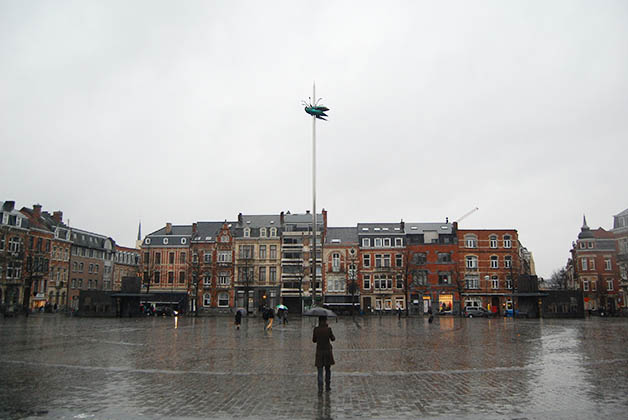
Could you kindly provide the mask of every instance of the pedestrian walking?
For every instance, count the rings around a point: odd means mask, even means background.
[[[398,303],[397,305],[397,309],[398,319],[400,320],[401,318],[402,310],[400,305]]]
[[[262,309],[262,315],[264,322],[264,329],[268,328],[267,327],[267,322],[269,319],[269,312],[267,307],[263,306]]]
[[[431,307],[429,309],[428,307],[428,312],[429,316],[428,321],[430,323],[432,323],[434,318],[433,315]]]
[[[282,321],[284,325],[287,324],[288,324],[288,310],[284,309],[283,311],[282,309]]]
[[[313,342],[316,343],[315,365],[318,372],[317,376],[318,390],[319,394],[322,394],[323,390],[323,367],[325,370],[325,387],[326,391],[331,391],[331,365],[335,364],[333,353],[333,348],[330,341],[335,341],[335,337],[331,329],[327,324],[327,316],[319,316],[319,325],[313,329]]]
[[[235,316],[235,325],[237,330],[241,329],[240,328],[242,316],[242,314],[240,310],[237,310]]]
[[[272,330],[272,327],[274,319],[274,312],[273,308],[268,308],[268,319],[269,321],[267,327],[266,325],[266,330]]]

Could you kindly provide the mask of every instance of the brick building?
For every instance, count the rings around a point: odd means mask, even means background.
[[[481,229],[476,230],[460,229],[457,233],[458,247],[457,270],[458,280],[464,283],[460,285],[463,290],[461,298],[464,306],[480,306],[499,313],[506,309],[511,309],[514,295],[516,293],[518,276],[524,272],[521,262],[519,244],[517,231],[513,229]]]
[[[628,307],[628,209],[627,209],[614,216],[612,231],[617,242],[617,261],[619,276],[619,298],[623,307]]]
[[[446,223],[405,223],[404,228],[406,247],[404,254],[407,269],[405,275],[407,279],[412,313],[426,313],[430,307],[433,312],[438,311],[445,313],[459,313],[460,295],[462,291],[460,277],[457,271],[457,262],[458,240],[456,234],[456,224]]]
[[[140,274],[140,251],[139,249],[120,246],[116,244],[113,263],[113,284],[109,287],[103,287],[103,290],[107,290],[120,291],[122,288],[122,279],[128,277],[138,277]]]
[[[30,305],[31,286],[24,275],[24,267],[26,262],[25,253],[25,245],[27,241],[28,229],[28,221],[26,216],[15,209],[15,201],[0,202],[0,311],[10,313],[28,309]]]
[[[571,250],[571,258],[568,270],[573,279],[571,283],[576,290],[582,290],[585,310],[603,309],[614,311],[624,305],[620,291],[620,280],[617,256],[617,242],[614,233],[605,230],[601,227],[595,230],[591,230],[586,223],[586,218],[583,217],[583,224],[577,240]]]
[[[45,218],[53,233],[52,248],[50,258],[50,272],[47,293],[48,298],[47,301],[52,307],[61,310],[65,310],[67,306],[67,285],[69,280],[70,268],[69,262],[72,242],[70,229],[63,221],[63,213],[60,211],[55,211],[52,215],[44,211],[41,216]]]
[[[41,205],[35,204],[32,209],[24,207],[20,210],[27,218],[29,227],[25,249],[26,253],[26,263],[24,267],[24,273],[25,281],[30,284],[31,290],[30,309],[38,309],[46,305],[50,268],[50,260],[54,236],[52,228],[42,216]]]

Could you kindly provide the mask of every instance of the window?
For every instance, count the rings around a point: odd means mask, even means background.
[[[422,286],[427,285],[427,271],[425,270],[416,270],[412,272],[413,282],[414,286]]]
[[[427,260],[427,255],[424,253],[418,252],[420,253],[414,253],[412,257],[412,260],[413,264],[420,265],[426,264]]]
[[[271,283],[272,284],[276,283],[277,276],[276,273],[277,268],[275,267],[270,267],[269,270],[269,280]]]
[[[184,271],[180,271],[179,276],[179,283],[184,285],[186,277],[186,272]]]
[[[512,279],[510,275],[506,275],[506,288],[509,289],[513,289],[513,283]]]
[[[0,238],[0,250],[4,250],[5,246],[5,235],[1,235]]]
[[[395,238],[395,247],[403,247],[403,238]]]
[[[607,292],[608,291],[613,291],[614,289],[613,283],[613,279],[611,278],[607,278],[606,283]]]
[[[371,259],[369,254],[365,254],[364,256],[363,254],[363,266],[366,267],[370,267],[371,263]]]
[[[474,235],[465,235],[465,246],[468,248],[476,248],[477,246],[477,237]]]
[[[439,285],[449,285],[451,284],[450,273],[448,272],[440,272],[438,273],[439,279]]]
[[[219,251],[218,254],[218,262],[220,263],[224,263],[231,262],[231,256],[232,258],[231,251]]]
[[[494,268],[492,269],[498,268],[498,257],[496,256],[491,256],[490,259],[490,268]]]
[[[261,237],[265,238],[267,235],[267,229],[263,227],[263,228],[260,229],[260,237]]]
[[[277,236],[277,228],[273,227],[271,228],[270,229],[270,237],[274,237],[273,238]]]
[[[597,281],[595,280],[591,280],[591,291],[596,291],[597,289]]]
[[[168,244],[168,238],[164,238],[163,240],[163,244],[166,245]],[[91,238],[90,239],[91,241]]]
[[[509,235],[504,235],[503,240],[504,244],[504,248],[511,248],[512,244],[511,243],[511,236]]]
[[[511,268],[512,266],[512,257],[510,256],[505,256],[504,259],[504,268]]]
[[[221,307],[228,307],[229,305],[229,296],[227,292],[220,292],[218,296],[218,306]]]
[[[218,277],[218,287],[224,287],[229,285],[229,272],[221,271],[223,272],[219,272]]]
[[[491,235],[489,238],[489,244],[490,248],[497,248],[497,236],[495,235]]]
[[[374,241],[374,247],[382,247],[382,238],[375,238]]]
[[[182,264],[186,263],[186,254],[185,252],[181,252],[180,255],[180,261],[178,261]]]
[[[339,272],[340,270],[340,254],[338,253],[333,253],[332,256],[332,271],[335,272]]]
[[[605,270],[608,271],[612,270],[611,259],[609,258],[607,258],[603,261],[605,261]]]
[[[589,291],[589,284],[588,280],[583,280],[583,291]]]
[[[389,238],[384,238],[383,241],[383,246],[386,247],[390,247],[391,245],[391,239]]]
[[[9,251],[13,253],[15,253],[20,252],[21,248],[21,242],[19,237],[11,237],[9,240]]]
[[[397,274],[396,277],[396,288],[399,289],[403,289],[404,287],[403,277],[401,274]]]
[[[168,274],[168,284],[173,284],[174,282],[174,273],[173,271],[169,271]]]
[[[437,259],[438,263],[450,263],[452,262],[452,258],[451,253],[438,253]]]
[[[355,279],[356,273],[356,265],[354,264],[350,264],[348,270],[349,278],[354,279]]]
[[[212,260],[212,258],[211,251],[204,251],[203,254],[203,262],[206,264],[210,264]],[[196,257],[196,254],[195,255]]]
[[[96,264],[95,267],[95,272],[98,273],[99,271],[99,264]]]
[[[155,255],[155,264],[161,264],[161,254],[160,252],[156,252]]]
[[[206,307],[210,307],[211,305],[211,297],[210,293],[205,293],[203,296],[203,306]]]
[[[84,270],[84,264],[85,263],[81,262],[79,264],[79,272],[83,272]]]
[[[88,273],[92,273],[94,270],[94,264],[89,264],[88,269]]]
[[[363,238],[362,241],[362,247],[370,247],[370,238]]]
[[[374,289],[392,289],[392,279],[390,275],[384,274],[377,274],[375,275],[374,276]]]
[[[395,259],[395,263],[396,267],[402,267],[403,265],[403,255],[401,254],[396,254]]]
[[[266,283],[266,267],[259,267],[259,282],[262,284]]]
[[[203,284],[204,288],[210,288],[211,286],[211,273],[209,272],[205,272],[203,275]]]
[[[498,289],[499,287],[499,280],[497,275],[493,275],[492,277],[491,275],[491,285],[492,289]]]
[[[270,245],[270,259],[277,259],[277,246],[275,245]]]
[[[250,237],[251,229],[247,227],[243,231],[243,235],[245,238],[249,238]]]
[[[260,245],[259,248],[259,258],[262,259],[266,259],[266,245]]]
[[[159,284],[160,282],[160,273],[161,272],[158,271],[154,272],[154,282],[155,284]]]
[[[581,258],[581,267],[582,271],[586,271],[588,269],[587,266],[587,259],[585,258]]]
[[[175,260],[175,254],[174,252],[170,252],[169,255],[169,264],[174,264]]]
[[[589,249],[593,248],[593,242],[588,242],[587,244]]]
[[[370,275],[364,275],[363,282],[363,288],[366,289],[370,289],[371,287],[371,280]]]
[[[241,245],[239,248],[239,258],[245,259],[249,259],[253,258],[254,254],[254,246],[252,245]]]
[[[478,289],[479,287],[479,276],[475,275],[466,275],[465,278],[465,284],[467,289]]]
[[[590,270],[595,270],[595,259],[591,258],[593,259],[590,259]]]
[[[465,263],[466,263],[465,267],[468,269],[477,269],[478,265],[478,260],[476,256],[466,256],[465,259]]]

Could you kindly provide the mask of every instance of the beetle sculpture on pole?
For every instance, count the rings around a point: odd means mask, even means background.
[[[320,104],[321,98],[316,99],[315,88],[315,84],[313,84],[313,96],[309,98],[310,102],[302,102],[305,108],[305,112],[312,116],[312,157],[313,155],[312,172],[313,206],[312,213],[313,218],[312,233],[312,261],[310,273],[311,277],[312,297],[312,306],[315,306],[317,267],[317,245],[316,240],[317,230],[316,197],[316,119],[326,120],[328,108]]]

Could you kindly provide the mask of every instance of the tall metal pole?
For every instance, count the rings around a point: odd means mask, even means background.
[[[316,257],[317,257],[316,252],[317,247],[316,244],[317,219],[316,212],[316,117],[312,115],[312,154],[313,158],[312,165],[312,178],[313,200],[313,225],[312,234],[313,238],[312,243],[313,244],[311,280],[312,284],[312,306],[315,306],[317,268]],[[313,92],[312,103],[316,105],[315,84],[313,82]]]

